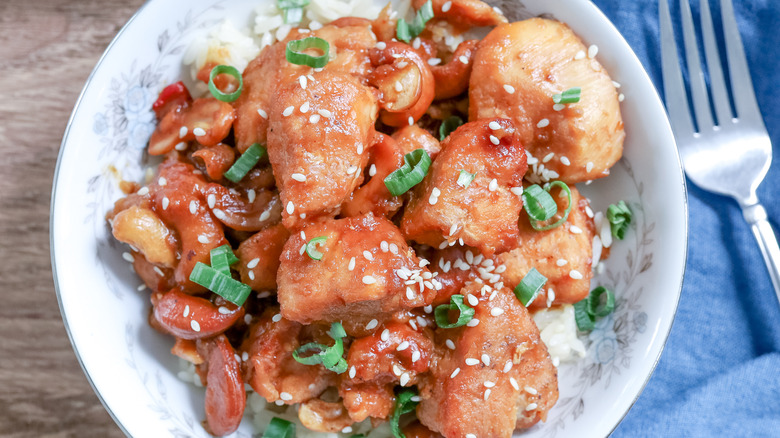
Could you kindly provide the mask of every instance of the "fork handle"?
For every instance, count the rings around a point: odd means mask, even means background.
[[[752,205],[743,206],[743,216],[751,227],[753,233],[758,242],[760,249],[769,272],[774,289],[779,301],[780,301],[780,247],[776,236],[768,220],[766,211],[761,204],[757,203]]]

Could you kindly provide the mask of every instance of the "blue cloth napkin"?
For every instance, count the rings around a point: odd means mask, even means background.
[[[674,325],[659,364],[640,398],[614,433],[613,437],[737,437],[780,436],[780,308],[758,247],[735,202],[702,190],[688,181],[690,224],[688,262],[683,290]],[[733,0],[760,108],[774,146],[774,163],[758,192],[777,233],[780,214],[780,110],[777,90],[780,83],[780,28],[780,3],[776,0]],[[658,89],[662,93],[658,13],[658,0],[593,0],[616,25],[642,61]],[[720,22],[719,0],[710,0],[717,27]],[[673,17],[679,17],[679,0],[670,0]],[[691,0],[694,20],[698,22],[699,0]],[[679,19],[676,25],[678,47],[682,47]]]

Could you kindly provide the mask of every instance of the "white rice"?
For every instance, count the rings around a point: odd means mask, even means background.
[[[540,331],[542,341],[546,344],[550,355],[554,363],[563,362],[574,362],[586,355],[586,350],[582,341],[578,338],[573,306],[568,304],[558,307],[539,310],[532,315]]]

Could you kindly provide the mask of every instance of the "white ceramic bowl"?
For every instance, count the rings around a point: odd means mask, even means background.
[[[90,382],[117,424],[131,437],[209,436],[199,425],[203,417],[203,391],[177,379],[178,360],[169,353],[172,340],[153,331],[147,324],[148,293],[135,290],[141,283],[122,258],[123,247],[112,239],[103,217],[119,196],[117,172],[130,181],[142,179],[141,154],[155,123],[150,107],[161,87],[181,78],[181,56],[191,39],[227,17],[239,26],[248,26],[257,0],[223,1],[201,0],[186,2],[149,1],[118,34],[93,71],[75,107],[62,143],[54,184],[51,221],[52,262],[62,315],[75,351]],[[617,310],[585,338],[589,356],[577,364],[560,366],[560,399],[545,424],[539,424],[523,437],[606,436],[614,429],[643,389],[659,357],[672,324],[681,288],[686,253],[687,219],[685,187],[680,163],[664,109],[650,80],[625,40],[592,3],[581,0],[525,0],[521,3],[506,1],[501,6],[507,12],[531,15],[548,14],[569,24],[587,43],[599,45],[599,59],[622,86],[626,99],[622,107],[627,134],[625,155],[608,178],[580,188],[592,199],[594,209],[605,210],[609,203],[626,198],[636,217],[626,240],[614,245],[605,270],[593,283],[604,284],[618,293]],[[248,420],[235,435],[245,437],[253,433]]]

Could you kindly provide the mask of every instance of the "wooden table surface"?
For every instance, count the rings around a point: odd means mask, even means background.
[[[104,409],[81,370],[65,331],[59,310],[52,280],[49,247],[49,209],[52,178],[63,133],[77,96],[100,55],[120,28],[142,4],[144,0],[1,0],[0,5],[0,163],[0,283],[2,289],[2,303],[0,307],[0,437],[120,437],[124,436]]]

